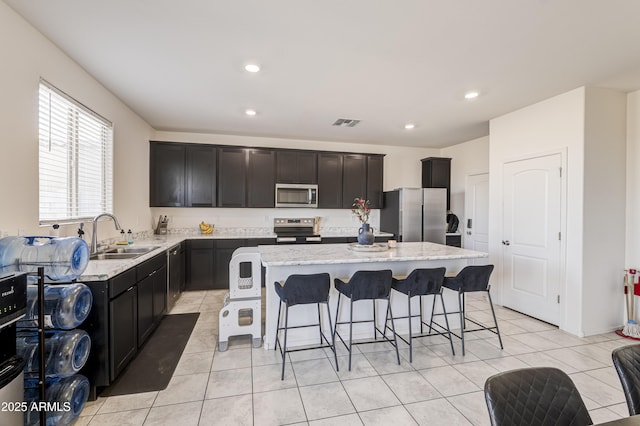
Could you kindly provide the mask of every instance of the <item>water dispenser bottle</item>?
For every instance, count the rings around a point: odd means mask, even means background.
[[[90,289],[85,285],[81,283],[72,283],[70,284],[44,285],[44,307],[45,317],[43,321],[45,328],[52,328],[69,330],[77,327],[85,321],[91,311],[92,303],[92,294]],[[27,285],[27,312],[24,319],[18,322],[18,327],[32,327],[37,326],[38,312],[37,299],[38,301],[38,287],[34,285]]]
[[[77,373],[84,365],[89,357],[91,341],[87,331],[75,329],[76,330],[47,332],[45,342],[45,361],[46,369],[45,373],[47,377],[67,377]],[[39,369],[39,359],[38,336],[35,332],[25,333],[20,332],[16,340],[16,353],[25,360],[25,373],[37,373]]]
[[[90,389],[90,385],[88,379],[82,375],[74,375],[69,377],[60,379],[47,379],[46,384],[46,393],[48,405],[46,426],[56,426],[72,424],[80,414],[88,399]],[[30,410],[25,413],[25,420],[24,424],[30,426],[35,426],[39,425],[39,412],[36,410]],[[28,403],[39,400],[38,389],[29,389],[31,383],[25,382],[25,396],[24,400]]]
[[[51,280],[71,281],[82,275],[88,264],[90,256],[89,247],[85,241],[77,237],[34,237],[13,236],[0,239],[0,267],[14,267],[23,272],[36,272],[39,266],[44,266],[46,276]]]

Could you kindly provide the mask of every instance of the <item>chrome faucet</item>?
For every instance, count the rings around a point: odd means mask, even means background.
[[[107,213],[101,213],[93,218],[92,223],[93,226],[92,231],[91,252],[92,254],[97,252],[97,223],[100,218],[105,217],[111,218],[113,220],[116,230],[120,230],[122,229],[117,219],[113,214]]]

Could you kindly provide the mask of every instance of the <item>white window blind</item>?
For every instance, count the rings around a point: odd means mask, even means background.
[[[112,212],[113,160],[113,127],[111,123],[41,79],[39,90],[39,214],[40,222],[63,222],[92,217],[103,212]]]

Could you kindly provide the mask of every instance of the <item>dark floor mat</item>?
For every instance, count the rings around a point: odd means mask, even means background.
[[[200,313],[179,314],[165,315],[156,329],[135,358],[115,382],[101,392],[100,396],[110,396],[130,394],[162,390],[166,388],[174,372],[198,318]]]

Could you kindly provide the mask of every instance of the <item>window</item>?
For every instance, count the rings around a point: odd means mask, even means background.
[[[41,79],[39,90],[39,215],[40,223],[52,222],[62,222],[90,218],[102,212],[112,212],[113,136],[113,124],[106,120]]]

